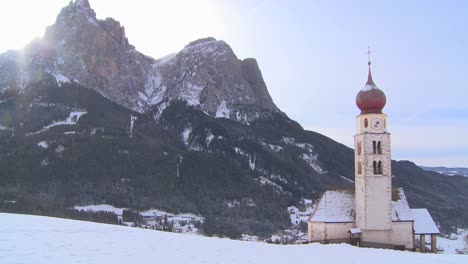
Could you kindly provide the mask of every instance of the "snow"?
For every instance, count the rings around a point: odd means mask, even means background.
[[[152,218],[161,217],[166,217],[166,215],[169,222],[192,221],[200,221],[202,224],[204,221],[204,217],[189,213],[174,214],[168,213],[164,211],[156,209],[150,209],[150,210],[142,212],[141,213],[142,216],[147,217],[154,217]]]
[[[193,106],[200,105],[200,101],[199,100],[200,94],[204,87],[196,85],[192,83],[183,83],[185,84],[182,91],[181,92],[179,99],[186,101],[188,105]]]
[[[122,215],[124,209],[127,209],[125,208],[117,208],[111,205],[105,204],[101,204],[99,205],[95,205],[79,206],[75,206],[74,209],[79,210],[89,211],[96,212],[111,212],[117,215]]]
[[[352,180],[344,176],[340,176],[340,178],[347,182],[354,184],[355,182]]]
[[[362,233],[361,229],[359,228],[351,228],[350,230],[351,234],[358,234]]]
[[[256,166],[256,157],[255,154],[253,158],[249,158],[249,166],[252,171],[254,171]]]
[[[399,188],[398,191],[399,199],[396,201],[392,201],[392,221],[413,221],[414,219],[410,208],[409,207],[406,197],[402,188]]]
[[[242,236],[241,240],[244,241],[258,242],[259,240],[260,239],[256,236],[254,236],[246,234],[242,234]]]
[[[209,148],[209,144],[210,145],[212,141],[215,137],[212,133],[211,130],[208,130],[207,132],[206,143],[206,144]]]
[[[94,128],[91,130],[90,135],[96,135],[98,132],[103,133],[104,133],[104,131],[105,129],[101,127],[97,127],[99,128]]]
[[[237,263],[273,264],[278,263],[325,263],[334,264],[351,263],[372,264],[376,263],[383,264],[407,263],[416,264],[434,264],[438,263],[455,264],[468,262],[468,257],[461,255],[449,255],[429,254],[379,249],[359,248],[344,244],[326,245],[319,244],[299,245],[277,245],[255,242],[249,242],[171,233],[120,226],[37,216],[6,214],[0,213],[0,258],[2,263],[71,263],[111,263],[115,264],[126,263],[144,263],[148,262],[205,264],[218,263],[228,264]]]
[[[458,254],[462,252],[465,254],[468,254],[468,230],[460,229],[459,228],[457,234],[452,234],[448,237],[450,238],[441,237],[437,237],[437,246],[438,250],[442,250],[444,254]],[[426,236],[426,240],[430,240],[430,236]]]
[[[43,149],[47,149],[49,146],[47,142],[48,141],[42,141],[38,143],[37,146],[43,148]]]
[[[41,166],[43,166],[43,167],[48,165],[48,159],[47,158],[41,161]]]
[[[372,85],[366,84],[362,90],[363,91],[369,91],[373,89],[379,89],[374,85]]]
[[[351,191],[343,190],[338,190],[336,191],[329,191],[325,192],[319,202],[315,211],[311,217],[311,221],[318,222],[326,222],[330,223],[337,222],[354,222],[354,213],[355,215],[354,207],[355,209],[354,202],[355,202],[354,195]]]
[[[157,112],[156,110],[153,116],[153,119],[157,122],[158,122],[162,115],[162,114],[164,111],[169,105],[169,103],[167,102],[163,102],[156,106],[157,110]]]
[[[297,226],[302,221],[306,223],[315,208],[314,207],[311,200],[307,199],[303,199],[304,206],[304,210],[300,210],[300,209],[294,206],[292,206],[288,207],[288,211],[290,215],[291,223],[293,226]]]
[[[168,221],[180,222],[178,221],[197,221],[204,222],[204,218],[195,214],[187,213],[174,214],[166,212],[161,210],[155,209],[151,209],[146,211],[140,212],[141,215],[145,217],[162,217],[167,216]],[[101,204],[99,205],[75,206],[74,209],[79,210],[89,211],[96,212],[111,212],[122,217],[123,211],[128,208],[118,208],[111,205],[105,204]]]
[[[229,118],[230,112],[230,111],[227,107],[226,102],[224,99],[220,104],[217,110],[216,114],[216,118]]]
[[[185,145],[189,145],[189,141],[190,135],[192,131],[192,128],[189,126],[187,126],[181,134],[181,137]]]
[[[87,114],[87,112],[83,111],[72,111],[69,116],[69,117],[64,120],[60,121],[54,121],[53,123],[46,126],[41,130],[40,130],[36,132],[26,134],[28,135],[33,135],[41,133],[47,131],[51,128],[56,126],[67,125],[76,125],[79,120],[83,115]]]
[[[166,86],[162,84],[162,78],[160,74],[158,69],[155,69],[156,72],[155,75],[150,75],[148,80],[145,86],[145,92],[147,96],[148,97],[149,97],[148,103],[152,105],[155,105],[163,101],[164,96],[167,89],[167,87]]]
[[[303,153],[301,156],[302,159],[308,163],[310,167],[314,169],[317,173],[321,174],[325,174],[326,173],[318,164],[318,154],[307,154]]]
[[[283,190],[282,186],[278,185],[277,183],[273,182],[267,178],[262,176],[260,176],[259,179],[258,179],[262,187],[268,185],[272,187],[278,194],[283,194]]]
[[[225,201],[225,205],[226,204],[228,208],[239,208],[241,204],[239,201],[235,200],[231,201]]]
[[[65,151],[65,147],[62,145],[60,145],[56,147],[55,152],[60,154],[61,153],[64,151]]]
[[[68,83],[70,82],[69,78],[68,78],[60,73],[48,70],[46,70],[46,72],[52,75],[53,75],[56,80],[57,84],[61,85],[63,83]]]
[[[57,83],[61,84],[62,83],[66,83],[71,81],[66,77],[63,75],[59,73],[54,73],[56,74],[53,74],[56,79]]]
[[[0,125],[0,130],[8,130],[8,128],[4,126]]]
[[[133,134],[134,124],[137,119],[137,117],[132,115],[130,117],[130,126],[129,137],[132,138],[133,136]]]
[[[328,172],[322,168],[319,161],[318,156],[319,155],[314,152],[314,146],[308,143],[297,143],[295,139],[293,138],[283,137],[282,140],[285,144],[292,145],[296,147],[300,148],[306,151],[308,153],[304,153],[299,157],[302,159],[313,169],[318,173],[321,174],[325,174]]]
[[[253,157],[249,154],[247,153],[243,150],[239,148],[235,147],[234,146],[235,153],[247,158],[249,167],[252,171],[255,171],[256,165],[256,156],[255,153]]]
[[[280,175],[275,174],[271,174],[270,177],[272,179],[274,179],[282,182],[287,184],[288,182],[285,177],[284,177]]]
[[[425,209],[411,209],[412,216],[414,217],[414,228],[415,234],[440,234],[440,232],[433,220],[427,209],[423,208]]]
[[[270,144],[263,142],[260,143],[265,147],[265,148],[270,149],[270,150],[275,152],[279,152],[283,150],[283,147],[276,145]]]

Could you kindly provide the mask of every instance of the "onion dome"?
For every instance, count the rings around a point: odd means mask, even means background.
[[[356,104],[361,111],[361,114],[382,113],[382,109],[383,109],[386,103],[386,97],[383,91],[377,87],[372,79],[371,68],[370,69],[371,63],[369,60],[368,65],[369,65],[368,78],[367,82],[363,89],[357,94],[356,99]]]

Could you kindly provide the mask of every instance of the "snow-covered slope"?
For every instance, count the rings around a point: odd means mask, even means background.
[[[405,263],[417,264],[454,263],[468,263],[468,256],[456,255],[444,255],[426,254],[386,250],[357,248],[347,245],[323,245],[317,244],[286,246],[276,245],[254,242],[246,242],[224,239],[185,235],[78,221],[25,215],[0,214],[0,257],[1,263],[111,263],[143,263],[147,262],[164,263],[237,263],[254,263],[258,264],[267,263],[338,263],[386,264]]]

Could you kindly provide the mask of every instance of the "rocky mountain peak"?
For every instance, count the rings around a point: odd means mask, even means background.
[[[88,0],[75,0],[75,2],[73,4],[76,6],[84,8],[90,9],[91,7]]]
[[[240,60],[226,42],[211,37],[197,40],[190,43],[177,53],[158,60],[153,59],[135,50],[126,37],[125,28],[114,18],[96,19],[96,14],[87,0],[75,0],[61,10],[54,25],[47,28],[44,38],[36,41],[26,48],[27,52],[19,53],[24,58],[8,56],[9,60],[0,58],[0,69],[8,68],[10,72],[0,76],[0,86],[8,79],[8,87],[0,87],[1,91],[14,87],[22,89],[46,73],[54,75],[58,82],[67,82],[74,81],[97,92],[115,102],[132,110],[142,113],[164,101],[182,100],[213,116],[229,118],[240,121],[246,121],[258,118],[258,111],[280,112],[273,102],[268,92],[257,62],[253,59]],[[16,67],[14,60],[33,62],[24,67]]]
[[[92,8],[87,0],[74,0],[76,1],[71,1],[68,6],[64,7],[58,15],[56,23],[65,22],[71,22],[71,20],[80,19],[85,19],[90,21],[91,22],[95,22],[96,18],[96,14]]]

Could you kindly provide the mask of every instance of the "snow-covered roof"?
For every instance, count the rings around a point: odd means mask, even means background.
[[[325,192],[320,200],[318,205],[314,211],[311,216],[310,221],[317,222],[339,223],[348,222],[355,222],[355,205],[354,192],[347,190],[338,190],[336,191],[329,191]]]
[[[315,210],[308,221],[319,222],[337,223],[350,222],[355,222],[355,196],[353,191],[349,190],[338,190],[334,191],[328,191],[324,193]],[[401,222],[414,221],[413,215],[409,206],[403,189],[395,189],[398,195],[396,201],[392,201],[392,222]]]
[[[351,228],[349,232],[352,234],[361,234],[362,232],[360,228]]]
[[[400,222],[413,221],[414,219],[410,208],[409,207],[405,194],[402,188],[398,188],[398,200],[394,201],[392,201],[392,221],[395,222]]]
[[[427,209],[423,208],[421,209],[411,209],[412,214],[414,218],[414,226],[415,234],[440,234],[440,232],[438,228],[434,222],[430,214]]]

